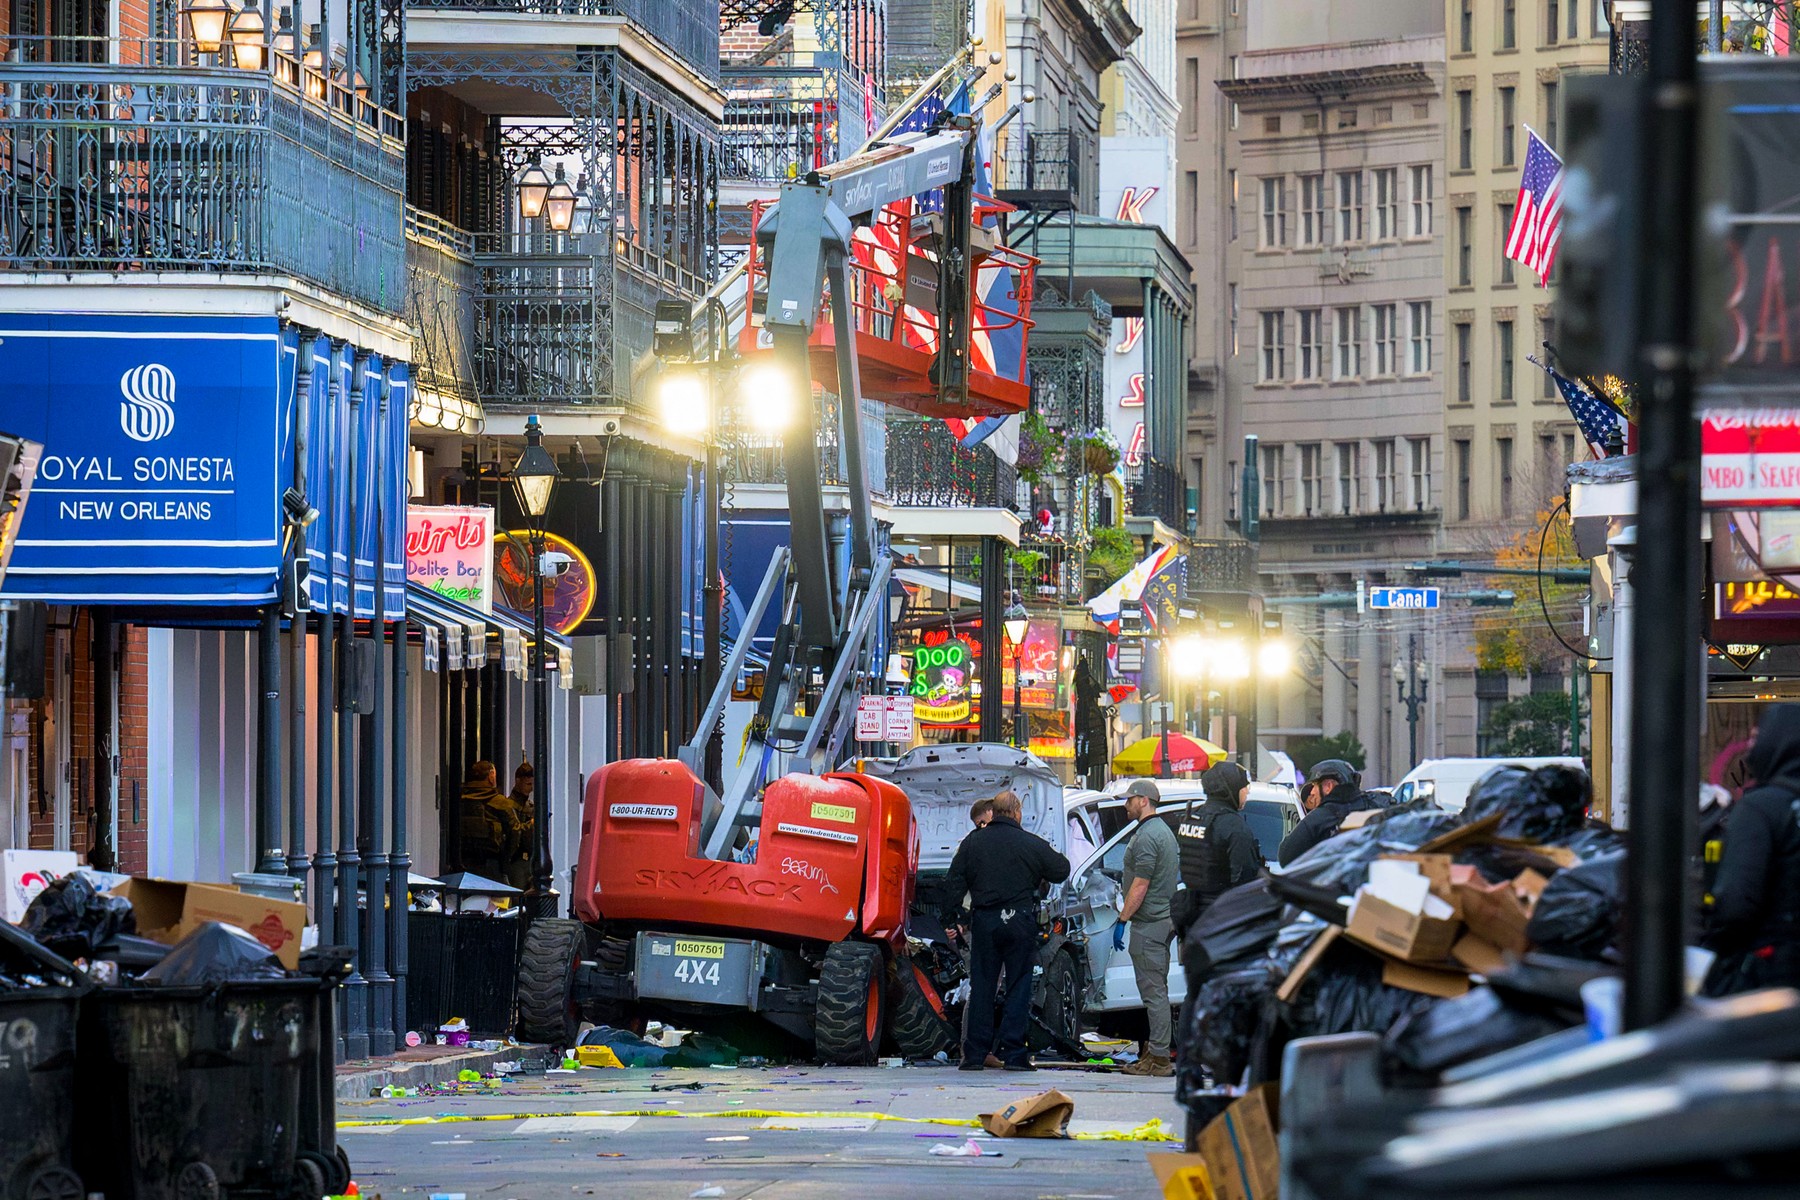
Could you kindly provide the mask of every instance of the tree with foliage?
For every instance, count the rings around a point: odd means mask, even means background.
[[[1567,754],[1569,747],[1570,701],[1565,693],[1553,691],[1534,693],[1504,702],[1493,709],[1483,734],[1488,740],[1488,755],[1494,757],[1546,757]]]
[[[1308,737],[1290,744],[1286,751],[1303,777],[1317,763],[1331,759],[1338,759],[1347,762],[1359,772],[1364,769],[1367,757],[1365,748],[1353,732],[1346,730],[1334,735]]]
[[[1482,610],[1475,623],[1476,658],[1480,670],[1500,671],[1519,678],[1554,665],[1560,670],[1567,665],[1571,655],[1545,620],[1545,610],[1565,638],[1580,632],[1581,599],[1587,586],[1542,579],[1542,603],[1540,607],[1539,580],[1528,576],[1493,576],[1481,585],[1514,591],[1516,598],[1511,610]],[[1534,571],[1540,568],[1584,568],[1588,565],[1576,550],[1571,522],[1560,511],[1540,510],[1534,520],[1493,553],[1494,566]]]

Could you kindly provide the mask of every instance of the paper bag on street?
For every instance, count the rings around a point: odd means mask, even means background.
[[[1017,1101],[994,1113],[979,1114],[978,1119],[985,1130],[994,1137],[1064,1138],[1075,1108],[1073,1099],[1059,1090],[1052,1089]]]

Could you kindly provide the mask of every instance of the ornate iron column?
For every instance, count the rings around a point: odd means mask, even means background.
[[[362,793],[363,827],[367,831],[366,900],[362,918],[370,1001],[369,1042],[372,1055],[391,1054],[395,1048],[394,981],[388,969],[388,923],[384,909],[388,894],[388,856],[384,836],[386,797],[386,732],[387,715],[385,669],[386,522],[389,518],[385,501],[389,474],[387,425],[389,418],[390,388],[384,363],[382,374],[372,382],[378,392],[377,417],[371,442],[374,489],[375,578],[370,629],[371,691],[367,749],[370,783]]]
[[[315,799],[316,851],[313,857],[313,885],[314,915],[322,940],[329,930],[335,938],[338,927],[336,884],[337,859],[333,851],[334,806],[333,797],[335,730],[333,676],[337,652],[337,626],[332,610],[335,599],[335,548],[342,532],[341,516],[337,502],[339,474],[337,446],[329,446],[326,506],[330,514],[329,535],[323,555],[324,575],[321,587],[326,602],[319,619],[316,750],[317,760]],[[344,344],[334,339],[329,343],[326,420],[320,424],[328,430],[342,399],[341,361]],[[340,991],[336,1054],[340,1061],[345,1057],[343,995]],[[316,347],[309,347],[306,354],[316,353]]]
[[[299,609],[305,599],[298,588],[292,600],[295,610],[290,613],[290,689],[292,698],[289,756],[289,825],[286,872],[296,878],[305,878],[309,863],[304,850],[306,838],[306,711],[307,615]],[[292,485],[302,504],[309,504],[307,470],[307,457],[310,451],[310,422],[313,357],[318,334],[303,328],[297,330],[295,393],[295,465]],[[294,581],[301,583],[301,564],[307,564],[307,527],[303,522],[293,526]]]

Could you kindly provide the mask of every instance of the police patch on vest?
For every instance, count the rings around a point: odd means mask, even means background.
[[[1179,837],[1201,840],[1206,839],[1208,827],[1204,825],[1182,823],[1177,828],[1177,833]]]

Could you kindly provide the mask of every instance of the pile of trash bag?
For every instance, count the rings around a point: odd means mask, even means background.
[[[67,959],[88,958],[117,937],[135,933],[137,926],[131,902],[123,897],[99,893],[89,878],[81,872],[73,872],[48,884],[31,902],[20,923],[21,928],[47,949]]]
[[[1322,842],[1279,873],[1223,895],[1192,927],[1183,946],[1190,1001],[1185,1005],[1179,1062],[1184,1088],[1198,1093],[1203,1082],[1259,1083],[1278,1072],[1282,1044],[1297,1037],[1354,1032],[1382,1034],[1388,1071],[1423,1084],[1456,1065],[1581,1024],[1580,983],[1616,969],[1622,886],[1623,836],[1587,816],[1591,791],[1586,774],[1572,768],[1501,766],[1477,782],[1463,811],[1449,814],[1427,799],[1375,812],[1363,825]],[[1373,861],[1416,852],[1427,846],[1490,884],[1504,884],[1533,871],[1541,884],[1527,927],[1528,951],[1508,954],[1506,968],[1468,969],[1466,991],[1449,997],[1394,984],[1389,959],[1339,933],[1349,917],[1344,902],[1368,881]],[[1335,940],[1295,979],[1295,968],[1327,931]],[[1465,970],[1447,961],[1439,970]]]
[[[172,948],[163,959],[140,976],[142,983],[173,986],[214,985],[231,981],[288,978],[288,973],[274,953],[242,928],[218,922],[206,922],[195,929]]]

